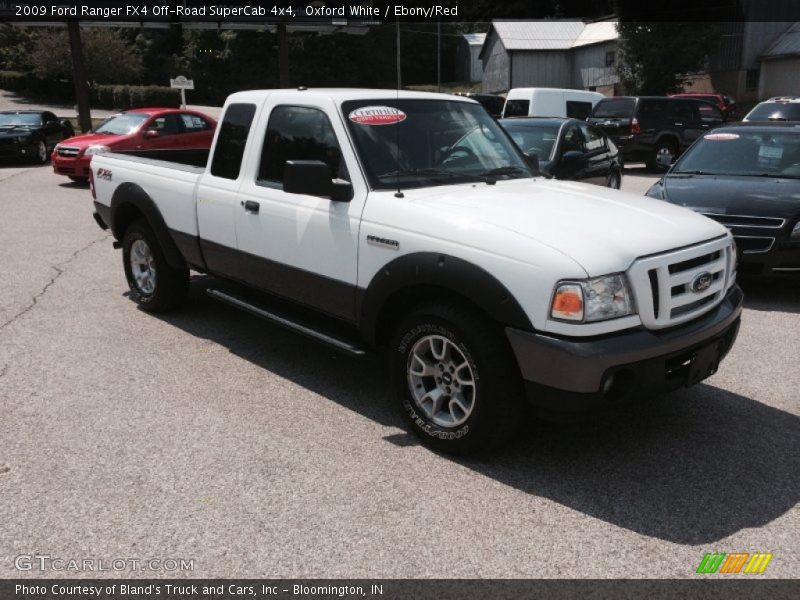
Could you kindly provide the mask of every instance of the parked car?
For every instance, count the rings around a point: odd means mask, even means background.
[[[57,118],[51,111],[41,111],[25,110],[23,111],[0,111],[0,158],[13,158],[30,160],[42,164],[46,163],[51,152],[58,142],[74,135],[73,128],[69,120]]]
[[[800,97],[790,96],[775,97],[758,104],[744,117],[743,121],[751,122],[762,121],[767,121],[800,122]]]
[[[738,119],[738,108],[735,101],[732,97],[723,94],[711,93],[680,93],[673,94],[669,97],[685,98],[689,98],[701,100],[712,103],[721,111],[726,121],[730,121]]]
[[[447,452],[469,453],[506,440],[520,423],[525,400],[552,410],[581,410],[650,397],[651,393],[693,385],[714,373],[736,338],[743,297],[733,278],[732,236],[723,226],[683,208],[633,194],[541,178],[531,171],[523,154],[477,102],[457,96],[406,91],[301,89],[240,92],[228,97],[206,169],[103,152],[91,162],[96,221],[114,234],[132,299],[144,310],[163,312],[186,300],[190,268],[216,276],[208,295],[357,357],[386,348],[393,393],[411,429],[427,444]],[[474,133],[487,137],[478,153],[458,142]]]
[[[751,276],[800,276],[800,126],[783,124],[763,124],[751,123],[719,128],[698,140],[676,163],[663,178],[648,190],[647,195],[693,209],[723,224],[732,231],[740,254],[739,274]]]
[[[564,179],[584,182],[619,189],[622,181],[622,158],[617,148],[602,131],[584,121],[569,119],[511,118],[498,121],[525,154],[529,156],[535,155],[541,172],[557,179]]]
[[[552,117],[586,119],[590,114],[593,106],[605,97],[602,93],[580,90],[552,88],[514,88],[508,92],[502,114],[503,118],[522,117]]]
[[[173,151],[179,149],[190,155],[197,152],[205,156],[211,143],[216,125],[215,120],[201,112],[171,108],[139,108],[123,112],[106,119],[89,133],[72,137],[58,144],[52,154],[52,165],[55,173],[67,176],[74,181],[84,183],[88,181],[90,161],[93,155],[103,151],[134,152],[141,156],[156,157],[165,150]]]
[[[666,171],[674,160],[699,137],[709,130],[721,125],[725,121],[721,111],[709,103],[695,99],[663,97],[622,97],[601,99],[594,108],[588,121],[607,133],[619,148],[626,163],[644,161],[651,170]]]
[[[456,92],[455,95],[467,97],[477,101],[483,106],[492,117],[497,118],[501,116],[505,101],[503,96],[488,94],[468,92]]]

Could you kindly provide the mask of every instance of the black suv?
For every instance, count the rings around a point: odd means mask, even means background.
[[[707,131],[721,125],[725,120],[721,111],[714,104],[697,99],[645,96],[625,96],[603,99],[596,104],[588,121],[604,131],[620,149],[626,163],[645,161],[649,169],[663,171],[667,170],[676,157]]]

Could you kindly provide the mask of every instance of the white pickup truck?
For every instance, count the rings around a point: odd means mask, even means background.
[[[710,219],[668,203],[593,186],[545,179],[480,105],[465,97],[381,90],[314,89],[243,91],[229,96],[205,168],[152,158],[109,153],[95,155],[90,166],[97,222],[115,236],[133,299],[145,310],[167,310],[183,302],[189,290],[189,269],[209,274],[220,283],[205,290],[211,296],[359,357],[381,348],[388,353],[392,389],[412,429],[424,442],[445,452],[464,453],[507,439],[519,423],[525,400],[545,411],[578,411],[630,400],[644,401],[651,394],[695,384],[714,373],[737,337],[743,296],[736,282],[736,251],[730,232]]]

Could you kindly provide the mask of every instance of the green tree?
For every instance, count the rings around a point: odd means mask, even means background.
[[[84,28],[81,32],[82,42],[88,80],[95,84],[112,84],[139,83],[142,72],[141,59],[135,48],[128,44],[117,30],[106,28]],[[69,79],[72,75],[71,56],[66,28],[41,29],[33,33],[28,60],[30,70],[42,79]]]
[[[690,73],[703,69],[708,56],[717,49],[720,39],[720,30],[717,24],[702,22],[651,22],[647,23],[622,21],[618,24],[620,57],[618,72],[628,94],[661,95],[681,91]]]

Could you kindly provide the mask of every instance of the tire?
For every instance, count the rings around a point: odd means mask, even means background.
[[[84,177],[68,176],[69,179],[75,183],[81,185],[87,185],[88,183],[88,178]]]
[[[612,170],[609,175],[607,186],[612,189],[620,189],[621,185],[621,179],[622,177],[619,171]]]
[[[668,140],[661,140],[657,142],[650,157],[647,162],[648,169],[657,172],[666,172],[671,165],[672,160],[676,157],[678,151],[676,145],[673,141],[666,139]],[[669,160],[669,164],[661,164],[658,160],[660,156],[668,157]]]
[[[185,301],[188,294],[189,276],[188,268],[174,268],[168,264],[153,231],[144,219],[136,221],[129,226],[123,238],[123,265],[130,292],[130,296],[142,309],[152,312],[163,312],[174,308]]]
[[[392,390],[412,432],[426,445],[436,450],[455,455],[466,455],[498,447],[512,438],[524,415],[523,387],[516,363],[501,329],[475,310],[450,302],[423,304],[406,315],[396,329],[390,348],[389,363]]]
[[[32,161],[36,164],[43,165],[48,163],[49,155],[47,149],[47,144],[43,138],[39,138],[36,142],[36,152],[34,156],[32,156]]]

